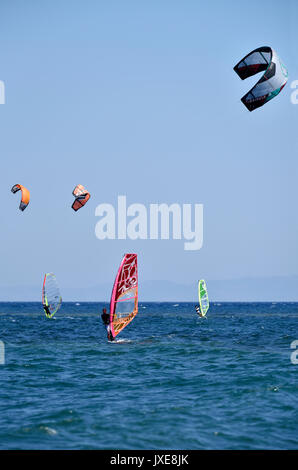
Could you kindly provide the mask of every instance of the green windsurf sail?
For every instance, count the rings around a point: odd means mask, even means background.
[[[206,283],[204,280],[199,280],[198,285],[198,293],[200,308],[201,316],[205,316],[209,308],[209,302]]]

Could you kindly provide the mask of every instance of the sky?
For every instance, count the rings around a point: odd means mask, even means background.
[[[0,149],[2,190],[0,246],[0,288],[10,288],[12,300],[21,286],[41,286],[44,273],[51,271],[55,273],[62,289],[90,288],[104,283],[111,287],[123,254],[133,252],[138,254],[140,284],[151,281],[164,281],[189,285],[201,277],[209,281],[275,278],[292,278],[298,276],[297,157],[297,134],[298,106],[291,102],[291,82],[298,79],[296,18],[298,10],[296,2],[271,0],[255,1],[201,1],[197,0],[107,1],[16,1],[2,0],[0,4],[0,78],[5,84],[5,104],[0,106]],[[184,251],[183,240],[100,240],[94,235],[97,218],[94,211],[99,204],[108,203],[117,207],[117,195],[126,195],[127,204],[140,203],[148,207],[152,203],[204,204],[204,240],[199,251]],[[289,70],[289,82],[279,96],[251,114],[239,100],[257,82],[256,76],[242,82],[232,68],[250,50],[267,44],[276,50]],[[91,199],[84,208],[76,213],[71,209],[73,187],[80,182],[91,192]],[[9,191],[18,182],[30,189],[32,201],[23,213],[18,210],[19,196]],[[235,299],[231,288],[230,299]]]

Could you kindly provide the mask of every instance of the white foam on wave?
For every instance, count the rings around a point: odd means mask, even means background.
[[[119,340],[109,341],[109,343],[117,344],[122,343],[130,343],[133,341],[129,339],[117,339]]]
[[[40,426],[40,429],[46,432],[47,434],[52,435],[56,435],[57,433],[58,432],[54,429],[47,426]]]

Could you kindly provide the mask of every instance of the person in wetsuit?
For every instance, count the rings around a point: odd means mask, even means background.
[[[104,324],[105,325],[109,325],[109,322],[110,316],[107,312],[106,308],[104,308],[102,309],[102,313],[101,317]]]
[[[106,326],[108,338],[109,341],[113,341],[114,339],[111,332],[110,327],[110,316],[107,312],[106,308],[103,308],[101,317],[104,325]]]
[[[51,313],[49,309],[49,306],[45,305],[43,306],[46,316],[49,317],[51,316]]]

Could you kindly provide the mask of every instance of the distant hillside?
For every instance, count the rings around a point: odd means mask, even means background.
[[[274,277],[272,278],[228,280],[215,280],[207,281],[209,295],[210,301],[298,301],[298,277]],[[141,301],[197,301],[197,282],[185,285],[168,281],[145,281],[139,285],[139,297]],[[65,288],[61,287],[62,296],[64,301],[109,301],[111,290],[111,283],[105,283],[99,285],[86,288]],[[28,286],[10,287],[0,286],[0,301],[41,301],[41,296],[40,287]]]

